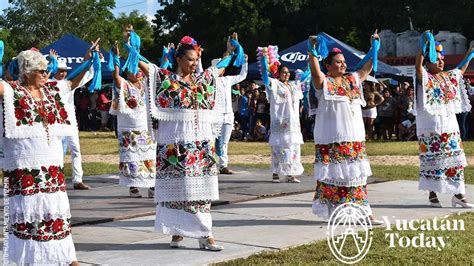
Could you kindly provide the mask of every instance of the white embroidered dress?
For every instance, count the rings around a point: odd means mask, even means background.
[[[212,237],[212,220],[210,212],[211,201],[219,199],[217,172],[217,159],[215,153],[215,139],[219,135],[222,122],[220,112],[214,109],[216,102],[215,78],[217,77],[217,69],[211,67],[199,75],[193,74],[194,83],[188,83],[182,80],[175,74],[166,73],[161,79],[160,75],[152,75],[157,78],[158,92],[152,99],[156,99],[153,115],[158,121],[157,138],[157,172],[155,190],[156,211],[155,230],[171,235],[179,235],[189,237]]]
[[[156,144],[152,137],[151,121],[147,104],[148,100],[149,78],[144,78],[141,82],[141,88],[136,87],[131,83],[122,78],[121,88],[114,88],[114,91],[110,113],[117,116],[118,138],[120,148],[119,152],[120,158],[119,170],[120,176],[119,184],[128,187],[154,187],[155,183],[156,167]]]
[[[10,261],[21,265],[26,264],[68,264],[77,260],[71,233],[71,215],[63,168],[63,152],[61,139],[65,136],[70,136],[77,133],[77,125],[73,124],[75,120],[64,106],[59,94],[59,90],[71,89],[69,83],[65,81],[59,82],[49,82],[42,88],[43,98],[39,101],[33,98],[30,93],[17,82],[10,83],[2,82],[4,89],[4,95],[0,105],[2,115],[0,144],[4,152],[0,160],[0,166],[3,170],[8,190],[7,199],[9,208],[7,217],[9,230],[8,239],[4,239],[4,251]]]
[[[449,194],[465,194],[464,175],[464,169],[467,164],[463,148],[458,124],[456,118],[456,113],[465,112],[470,112],[471,106],[465,88],[461,71],[457,69],[440,73],[440,77],[436,77],[423,69],[423,75],[421,81],[417,83],[416,115],[417,133],[419,143],[420,175],[419,189]]]
[[[340,87],[335,82],[331,77],[327,76],[323,82],[323,88],[315,91],[318,99],[318,106],[316,111],[314,132],[315,154],[314,174],[317,182],[316,191],[313,202],[313,213],[322,217],[328,217],[338,205],[348,202],[359,204],[370,214],[371,212],[367,197],[367,177],[372,174],[365,148],[365,130],[362,115],[361,106],[365,105],[365,101],[362,95],[362,87],[358,74],[354,72],[344,76]]]
[[[269,144],[272,148],[272,172],[281,175],[301,175],[304,169],[301,163],[300,152],[300,145],[303,144],[303,138],[301,132],[299,114],[300,100],[304,97],[299,82],[289,82],[285,84],[278,80],[270,78],[270,86],[266,87],[267,94],[267,98],[270,104],[270,114],[271,120]]]

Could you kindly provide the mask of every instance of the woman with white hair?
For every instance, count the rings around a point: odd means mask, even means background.
[[[78,265],[71,233],[71,215],[63,168],[63,151],[61,139],[74,133],[77,129],[72,122],[72,118],[59,94],[61,86],[76,86],[83,77],[84,71],[69,82],[48,82],[49,74],[47,67],[48,63],[38,51],[29,50],[21,52],[17,57],[18,69],[18,81],[0,82],[0,106],[2,115],[0,144],[3,148],[3,155],[0,159],[0,166],[3,170],[5,186],[9,188],[5,198],[9,211],[5,212],[9,231],[4,246],[5,257],[18,264],[67,264]]]

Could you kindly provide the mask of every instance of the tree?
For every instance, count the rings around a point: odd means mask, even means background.
[[[0,26],[9,30],[10,36],[16,45],[16,50],[23,50],[32,47],[42,47],[56,40],[67,33],[72,33],[85,40],[92,40],[98,37],[107,38],[112,31],[114,19],[111,9],[115,7],[115,0],[83,0],[79,1],[71,0],[40,0],[36,1],[20,0],[10,0],[11,7],[4,10],[4,14],[0,22]]]
[[[243,46],[251,60],[255,60],[255,47],[264,45],[275,44],[284,49],[297,42],[305,39],[310,35],[323,31],[363,51],[367,51],[370,46],[369,38],[375,29],[391,29],[398,33],[409,29],[409,16],[413,21],[415,29],[421,32],[427,29],[461,31],[470,41],[474,36],[474,27],[472,27],[472,14],[474,14],[474,0],[460,0],[446,8],[446,3],[426,0],[387,0],[383,1],[369,0],[350,1],[334,0],[262,0],[258,1],[244,0],[217,0],[209,1],[187,0],[177,0],[175,1],[160,1],[162,8],[155,16],[154,41],[156,47],[160,47],[168,42],[177,42],[183,35],[189,35],[196,38],[199,43],[206,49],[203,55],[204,63],[209,62],[211,58],[220,57],[225,47],[225,37],[234,31],[238,32]]]

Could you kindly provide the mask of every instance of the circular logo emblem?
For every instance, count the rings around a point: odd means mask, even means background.
[[[371,245],[373,235],[371,222],[369,218],[369,214],[359,205],[351,203],[345,203],[337,207],[331,215],[328,224],[326,233],[328,244],[333,255],[342,263],[351,264],[357,263],[365,257],[369,250]]]

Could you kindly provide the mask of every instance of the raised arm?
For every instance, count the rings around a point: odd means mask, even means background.
[[[420,48],[416,57],[415,68],[417,78],[418,82],[422,83],[423,67],[424,55],[422,49],[423,48]],[[425,45],[428,45],[428,40],[426,36],[426,34],[430,31],[425,31],[423,34],[422,39],[423,37],[425,41]]]
[[[356,71],[358,74],[361,82],[365,80],[372,70],[373,64],[373,59],[369,59],[360,69]],[[376,29],[375,32],[371,37],[371,42],[372,44],[372,39],[379,39],[379,36]],[[371,49],[375,49],[375,47],[371,47]]]
[[[318,59],[313,53],[308,50],[309,59],[309,63],[312,79],[313,79],[313,83],[316,89],[322,89],[323,87],[323,83],[325,76],[323,72],[321,71]],[[310,36],[308,41],[310,46],[309,48],[315,49],[315,48],[317,44],[317,37],[315,36]]]
[[[120,69],[119,65],[114,64],[114,68],[112,74],[113,79],[116,85],[116,87],[121,88],[122,78],[120,75]],[[120,57],[120,53],[117,42],[115,42],[115,43],[112,49],[113,49],[114,56]]]
[[[84,57],[83,62],[90,59],[93,55],[92,54],[93,52],[97,52],[100,53],[99,43],[100,39],[99,37],[95,42],[91,42],[91,46],[89,50],[86,53]],[[71,89],[74,89],[80,86],[83,79],[85,75],[89,70],[90,69],[86,69],[83,71],[78,75],[72,79],[70,80],[71,84]]]
[[[472,43],[465,56],[461,62],[458,66],[458,67],[461,71],[462,76],[463,75],[467,69],[472,58],[473,58],[474,48],[474,43]]]

